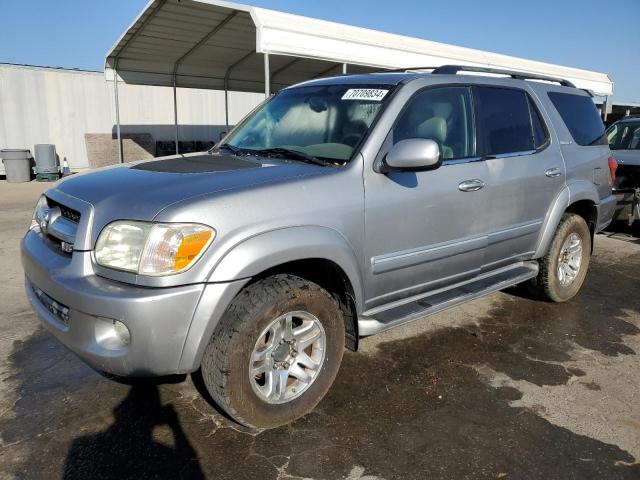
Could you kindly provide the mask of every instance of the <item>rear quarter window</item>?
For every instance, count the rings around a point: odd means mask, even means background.
[[[591,98],[587,96],[556,92],[548,92],[549,98],[560,115],[563,121],[567,127],[573,139],[577,144],[582,146],[607,145],[607,140],[605,134],[605,127],[595,106]]]

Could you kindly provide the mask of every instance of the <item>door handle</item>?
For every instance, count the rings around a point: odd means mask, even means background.
[[[460,183],[458,187],[460,191],[467,192],[472,192],[477,191],[483,188],[485,184],[482,180],[478,179],[470,179],[472,180],[467,180]]]
[[[560,176],[562,172],[561,173],[561,169],[557,167],[553,167],[546,170],[545,173],[546,176],[551,178]]]

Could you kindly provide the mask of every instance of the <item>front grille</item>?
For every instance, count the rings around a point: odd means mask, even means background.
[[[40,211],[37,215],[42,233],[46,239],[66,254],[71,256],[75,242],[75,238],[81,217],[81,213],[76,210],[47,197],[47,201],[48,209]]]
[[[47,202],[48,206],[52,208],[55,207],[59,208],[63,217],[68,219],[76,223],[79,223],[81,217],[81,213],[69,207],[65,206],[54,200],[47,198]]]

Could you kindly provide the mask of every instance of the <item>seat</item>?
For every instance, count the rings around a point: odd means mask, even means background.
[[[439,146],[442,158],[445,159],[449,159],[453,158],[453,152],[452,148],[445,145],[444,143],[447,138],[447,123],[445,119],[441,117],[432,117],[418,125],[416,129],[419,138],[430,139],[435,141]]]

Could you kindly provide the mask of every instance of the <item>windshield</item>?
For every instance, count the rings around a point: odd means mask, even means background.
[[[374,86],[360,87],[349,85],[329,85],[292,88],[282,91],[240,124],[223,142],[227,147],[251,151],[257,151],[278,149],[299,152],[311,157],[341,163],[347,162],[367,132],[389,96],[390,86]]]
[[[628,123],[618,123],[611,126],[607,131],[607,136],[611,151],[612,150],[640,150],[640,123]]]

